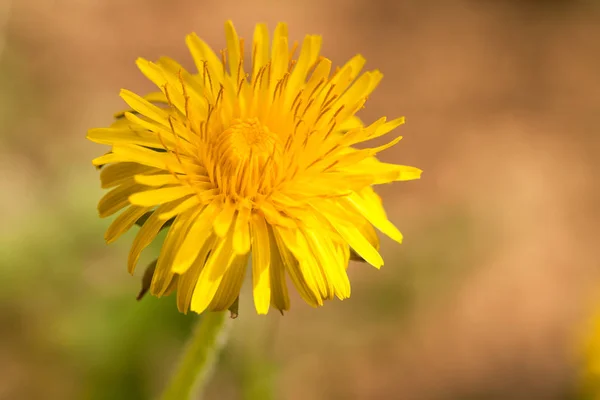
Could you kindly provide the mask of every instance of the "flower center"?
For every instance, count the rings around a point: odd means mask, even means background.
[[[237,119],[220,135],[215,147],[222,175],[220,188],[229,194],[234,194],[244,197],[250,197],[255,194],[264,192],[272,186],[274,165],[280,161],[283,147],[277,134],[272,132],[255,118],[245,119],[246,120]]]
[[[266,162],[267,158],[279,149],[279,138],[255,118],[244,120],[235,119],[230,127],[223,132],[222,137],[223,154],[231,164],[236,164],[247,161],[249,157]]]

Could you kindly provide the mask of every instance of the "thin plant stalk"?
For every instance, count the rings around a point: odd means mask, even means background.
[[[207,312],[201,316],[185,348],[181,359],[160,400],[191,400],[193,395],[199,395],[209,379],[220,352],[227,340],[229,328],[229,320],[226,316],[227,312]]]

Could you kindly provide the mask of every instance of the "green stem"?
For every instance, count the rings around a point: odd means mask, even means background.
[[[225,312],[207,312],[200,317],[177,368],[160,400],[182,400],[189,399],[202,388],[208,379],[220,351],[227,339],[229,331]]]

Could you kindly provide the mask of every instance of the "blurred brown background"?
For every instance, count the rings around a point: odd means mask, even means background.
[[[160,391],[193,323],[193,316],[178,315],[172,299],[134,301],[140,279],[129,277],[124,266],[132,233],[106,248],[102,234],[110,221],[98,220],[95,207],[102,193],[97,174],[89,161],[103,150],[84,139],[87,128],[109,125],[112,114],[124,106],[117,93],[123,87],[143,93],[152,89],[135,67],[136,56],[154,59],[166,54],[192,67],[183,37],[194,30],[216,49],[225,47],[223,22],[232,18],[241,36],[250,39],[256,22],[289,22],[291,36],[300,41],[307,32],[324,35],[324,54],[339,65],[357,52],[367,56],[367,68],[383,70],[385,78],[361,115],[368,123],[381,115],[407,117],[401,144],[381,156],[385,160],[418,166],[425,171],[421,180],[380,187],[391,218],[406,236],[401,247],[385,239],[382,245],[386,263],[380,272],[361,264],[352,264],[353,297],[315,311],[295,297],[288,315],[255,316],[248,289],[229,344],[206,395],[207,399],[455,399],[583,399],[577,389],[580,372],[578,341],[600,287],[597,248],[598,189],[595,174],[600,164],[600,1],[307,0],[303,1],[0,0],[0,399],[150,399]]]

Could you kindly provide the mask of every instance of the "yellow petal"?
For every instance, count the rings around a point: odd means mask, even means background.
[[[260,69],[268,62],[270,55],[269,31],[266,25],[262,23],[256,25],[253,38],[253,59],[252,80],[254,81]]]
[[[154,148],[171,150],[178,149],[179,153],[193,154],[197,149],[189,143],[192,137],[186,127],[180,123],[177,119],[170,118],[170,124],[168,128],[147,119],[138,116],[129,112],[125,112],[125,117],[130,124],[128,127],[120,129],[146,130],[153,133],[161,147],[155,146]]]
[[[309,285],[316,287],[323,299],[333,299],[334,295],[334,288],[331,280],[327,276],[329,265],[325,266],[320,263],[319,257],[316,256],[311,247],[310,242],[303,231],[299,229],[296,233],[298,243],[300,248],[300,252],[296,256],[300,263],[300,269],[306,280]]]
[[[152,92],[142,97],[146,100],[154,104],[167,104],[168,102],[163,92]],[[129,110],[121,111],[114,114],[114,118],[117,120],[110,127],[116,127],[120,126],[124,123],[123,118],[125,113],[135,111],[130,109]]]
[[[323,305],[323,300],[319,292],[309,285],[305,277],[300,269],[299,263],[288,247],[289,243],[285,242],[280,233],[281,229],[277,227],[273,227],[273,237],[277,245],[277,250],[284,265],[289,274],[291,279],[302,298],[311,306],[315,307]]]
[[[400,166],[399,164],[399,174],[397,179],[395,180],[400,181],[406,181],[411,180],[420,179],[422,172],[423,171],[418,168],[409,166]]]
[[[273,90],[278,81],[283,77],[283,74],[288,70],[289,56],[288,33],[287,23],[278,23],[275,30],[274,34],[271,58],[272,63],[271,76],[271,89]]]
[[[143,190],[144,186],[133,183],[133,180],[129,180],[105,194],[99,202],[98,206],[99,216],[102,218],[112,215],[129,204],[129,197],[133,194]]]
[[[380,242],[377,233],[370,222],[366,218],[357,215],[354,223],[356,227],[361,233],[378,252],[380,249]],[[363,259],[355,253],[352,255],[352,259],[358,261],[366,261]]]
[[[348,106],[353,105],[361,101],[370,94],[371,81],[373,74],[369,72],[366,72],[359,77],[340,97],[336,103],[337,106],[342,105]],[[363,68],[360,64],[355,65],[352,70],[354,74],[354,68]],[[363,65],[365,61],[363,57],[361,60]],[[357,70],[357,75],[359,70]],[[350,78],[352,79],[352,75]]]
[[[405,117],[400,117],[386,123],[380,126],[367,138],[368,140],[376,138],[384,135],[390,132],[400,126],[405,124]]]
[[[332,83],[339,85],[343,85],[343,89],[347,88],[349,84],[353,82],[358,76],[366,63],[366,59],[362,55],[358,54],[354,56],[342,66],[340,70],[332,79]],[[342,79],[343,73],[346,70],[350,72],[347,76],[347,81]]]
[[[303,232],[321,270],[321,272],[326,278],[328,285],[329,293],[329,297],[332,297],[332,290],[338,298],[343,299],[349,298],[350,294],[350,283],[345,269],[344,260],[341,259],[336,251],[332,240],[325,237],[321,237],[315,230],[304,230]]]
[[[158,189],[142,191],[133,194],[128,198],[132,205],[146,206],[153,206],[173,201],[194,193],[193,187],[187,186],[181,186],[167,187]]]
[[[107,165],[100,171],[101,188],[110,188],[121,184],[139,174],[144,174],[155,173],[159,171],[158,169],[136,163],[128,162],[119,162],[119,163]]]
[[[288,104],[293,101],[298,92],[299,89],[306,79],[309,69],[314,65],[318,58],[322,42],[322,38],[317,35],[307,35],[303,42],[298,60],[291,74],[287,88],[287,92],[286,103]]]
[[[378,207],[369,202],[354,192],[343,201],[347,202],[348,206],[354,208],[359,212],[380,231],[399,243],[402,243],[403,236],[399,230],[388,220],[386,216],[381,214]]]
[[[377,120],[371,124],[365,127],[356,127],[345,134],[332,139],[339,145],[338,152],[343,153],[353,152],[355,150],[347,147],[366,140],[372,135],[382,126],[386,123],[387,119],[386,117],[382,117]]]
[[[272,306],[281,311],[289,310],[290,306],[290,302],[286,280],[285,272],[286,268],[285,264],[283,261],[274,239],[271,234],[269,237],[270,245],[269,243],[270,251],[270,267],[271,299]]]
[[[155,238],[163,226],[168,221],[158,218],[162,214],[168,212],[177,206],[180,202],[171,202],[160,206],[154,211],[141,227],[133,242],[128,259],[128,269],[129,273],[133,274],[136,265],[139,259],[141,253]]]
[[[154,105],[147,100],[136,94],[123,88],[120,93],[121,98],[134,110],[156,122],[166,127],[169,127],[168,114],[165,110]]]
[[[235,259],[242,257],[235,255],[232,248],[233,234],[233,230],[230,230],[226,237],[220,240],[216,245],[208,259],[200,275],[193,293],[191,304],[191,310],[197,313],[202,313],[211,303],[227,270]]]
[[[179,276],[177,275],[173,275],[169,276],[170,280],[166,288],[163,292],[162,294],[163,296],[167,296],[173,293],[176,289],[178,285]]]
[[[164,148],[157,135],[151,132],[140,130],[134,130],[126,127],[124,128],[102,128],[90,129],[87,134],[87,139],[95,143],[112,145],[119,144],[135,144],[153,148]]]
[[[115,145],[113,148],[114,158],[120,162],[133,162],[152,167],[164,170],[172,169],[174,172],[181,173],[185,172],[178,163],[176,158],[170,153],[159,152],[135,145]]]
[[[210,47],[194,33],[192,33],[186,37],[186,42],[204,85],[211,93],[216,94],[219,89],[219,82],[223,82],[223,68],[220,60]],[[206,67],[207,74],[204,73]]]
[[[238,77],[240,77],[243,72],[243,67],[240,72],[240,63],[241,59],[240,48],[240,41],[234,26],[231,20],[227,20],[225,24],[225,29],[227,48],[228,55],[229,61],[229,70],[232,78],[233,78],[237,81]]]
[[[215,236],[211,234],[211,237],[205,241],[196,258],[193,264],[179,279],[177,291],[177,305],[180,312],[185,313],[189,310],[190,304],[194,290],[201,272],[206,262],[208,255],[214,244]]]
[[[116,156],[113,152],[109,152],[109,153],[103,155],[92,160],[92,164],[97,167],[101,167],[107,164],[115,163],[120,161],[120,158]]]
[[[246,207],[241,207],[238,212],[234,227],[233,246],[234,251],[238,254],[245,254],[249,252],[251,244],[249,222],[250,224],[250,209]]]
[[[181,88],[181,83],[178,77],[168,71],[164,68],[157,64],[141,58],[137,58],[136,63],[141,72],[157,86],[166,96],[169,100],[171,104],[175,106],[180,112],[185,114],[185,100]]]
[[[362,122],[359,118],[355,116],[352,116],[346,119],[338,125],[338,129],[343,132],[349,131],[353,129],[359,129],[363,127],[363,123]]]
[[[199,197],[191,194],[188,198],[183,198],[181,202],[174,208],[167,212],[165,212],[159,215],[159,218],[163,220],[168,220],[174,217],[179,214],[184,212],[195,206],[199,205],[201,201]]]
[[[228,200],[223,206],[220,212],[215,219],[213,224],[215,233],[220,237],[224,237],[227,233],[230,227],[233,222],[234,217],[236,208],[236,204]]]
[[[253,295],[255,307],[258,314],[267,314],[271,300],[270,264],[271,260],[271,254],[269,232],[264,217],[256,213],[252,215],[251,224],[252,240],[252,267],[253,289]]]
[[[111,243],[118,239],[123,234],[127,232],[135,223],[138,220],[145,214],[151,210],[151,208],[147,207],[130,206],[117,217],[111,224],[107,230],[104,237],[107,244]]]
[[[229,266],[210,304],[209,304],[208,309],[212,311],[223,311],[228,309],[239,295],[244,279],[248,261],[248,254],[236,255]]]
[[[174,274],[171,266],[174,259],[178,253],[182,243],[185,238],[190,226],[194,220],[194,216],[198,213],[194,210],[178,215],[169,230],[161,248],[157,264],[149,291],[154,295],[158,297],[162,296],[168,287]]]
[[[162,103],[164,104],[168,103],[166,98],[162,92],[153,92],[143,96],[145,97],[143,98],[152,103]]]
[[[271,202],[263,202],[260,206],[260,211],[264,214],[265,218],[269,224],[282,226],[288,228],[295,228],[296,224],[288,217],[282,214],[275,208]]]
[[[304,104],[308,103],[308,99],[311,95],[320,90],[322,90],[323,86],[319,86],[319,83],[326,82],[330,73],[332,66],[332,61],[326,58],[321,58],[318,63],[316,67],[310,76],[304,91]]]
[[[380,268],[383,264],[383,260],[380,254],[373,246],[361,233],[357,228],[349,224],[341,223],[340,221],[332,219],[331,223],[344,240],[367,262],[377,268]]]
[[[281,242],[284,243],[298,261],[300,272],[304,280],[313,293],[318,294],[319,300],[329,298],[327,283],[309,247],[305,238],[298,230],[276,229],[281,238]]]
[[[138,174],[134,176],[134,180],[138,183],[142,185],[154,187],[158,187],[168,185],[181,184],[181,179],[185,177],[181,176],[177,176],[172,174],[166,174],[148,175]]]
[[[218,209],[217,203],[213,201],[194,215],[193,222],[190,227],[189,231],[172,263],[172,271],[179,274],[185,273],[197,257],[207,240],[212,237],[213,232],[212,227],[212,222]]]
[[[371,185],[380,184],[396,181],[406,181],[420,178],[422,171],[414,167],[380,162],[376,157],[368,157],[359,162],[341,168],[339,172],[347,175],[353,179],[358,178],[370,178]]]
[[[136,60],[136,64],[142,73],[162,91],[162,89],[167,82],[167,81],[161,68],[155,64],[141,57]]]

